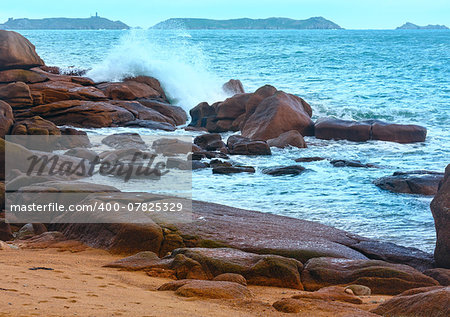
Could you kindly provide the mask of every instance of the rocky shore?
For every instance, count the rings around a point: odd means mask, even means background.
[[[192,297],[218,301],[229,310],[244,303],[249,309],[239,313],[250,315],[253,309],[263,316],[294,312],[301,316],[353,315],[358,316],[448,316],[450,304],[449,222],[450,194],[450,164],[444,174],[425,171],[409,171],[377,180],[376,185],[389,191],[435,196],[430,206],[436,224],[437,242],[434,256],[420,250],[377,241],[313,222],[197,201],[192,202],[190,221],[172,223],[153,214],[145,223],[37,223],[29,224],[0,221],[0,257],[5,261],[30,256],[29,249],[50,252],[54,250],[78,252],[81,259],[90,251],[100,259],[91,268],[97,272],[133,271],[133,284],[137,277],[160,283],[152,289],[156,293],[170,293],[165,305],[177,305],[178,298]],[[0,131],[2,138],[9,135],[77,136],[71,144],[51,143],[51,147],[66,151],[63,157],[74,162],[99,158],[101,162],[115,162],[134,152],[165,154],[169,166],[177,170],[207,168],[216,174],[255,173],[254,167],[232,164],[227,159],[234,155],[271,155],[271,147],[308,147],[303,136],[313,136],[324,140],[341,139],[359,142],[379,140],[401,143],[423,142],[426,138],[426,128],[415,125],[403,125],[371,120],[358,122],[329,118],[312,121],[312,108],[304,99],[267,85],[251,93],[245,93],[240,81],[232,80],[223,86],[231,98],[213,104],[201,103],[190,111],[191,122],[182,107],[173,106],[157,79],[145,76],[127,78],[120,82],[96,83],[81,74],[61,74],[57,68],[46,66],[29,41],[16,32],[0,31]],[[122,192],[113,186],[85,182],[85,174],[73,179],[34,176],[23,183],[25,158],[31,154],[45,155],[18,144],[12,144],[17,158],[13,171],[4,169],[6,140],[1,139],[1,177],[24,192],[37,190],[43,193],[80,193],[82,202],[98,201],[135,202],[164,201],[167,197],[146,193]],[[136,134],[117,134],[104,138],[101,143],[110,148],[100,154],[93,148],[86,133],[75,128],[123,127],[124,126],[169,131],[180,129],[203,132],[191,142],[157,139],[150,147]],[[269,169],[263,172],[272,176],[301,174],[304,169],[300,164]],[[332,165],[374,168],[378,166],[345,160],[333,160]],[[268,300],[257,287],[283,288]],[[373,294],[385,297],[386,301],[368,302]],[[223,141],[220,132],[240,132]],[[84,212],[77,212],[72,217],[97,217]],[[4,218],[4,181],[0,186],[2,190],[2,218]],[[1,287],[0,292],[13,292],[14,287]],[[62,256],[67,261],[77,261],[76,257]],[[300,158],[299,163],[320,158]],[[22,313],[20,308],[8,314]]]

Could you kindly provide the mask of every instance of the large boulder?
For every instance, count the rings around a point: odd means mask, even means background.
[[[37,54],[34,45],[24,37],[18,33],[11,31],[0,30],[0,70],[15,68],[21,68],[28,69],[37,66],[41,66],[45,64]]]
[[[239,80],[231,79],[223,85],[222,88],[226,93],[233,95],[237,94],[241,94],[245,93],[245,91],[241,81]]]
[[[438,190],[439,184],[444,177],[444,173],[440,173],[428,171],[411,171],[407,172],[396,172],[391,176],[385,176],[374,181],[374,184],[379,187],[386,190],[397,193],[415,194],[426,195],[435,195]]]
[[[314,291],[326,286],[358,284],[369,287],[373,293],[378,294],[394,295],[413,288],[433,286],[439,285],[437,281],[421,273],[415,269],[406,265],[394,264],[377,260],[358,260],[331,258],[315,258],[309,260],[305,265],[302,275],[302,282],[306,290]]]
[[[254,112],[245,122],[242,129],[242,136],[257,140],[266,140],[275,138],[287,131],[296,130],[304,136],[309,135],[313,135],[314,125],[306,109],[310,106],[304,100],[278,90],[274,95],[264,99],[256,108]]]
[[[432,201],[430,206],[435,223],[437,238],[434,256],[437,267],[450,268],[450,192],[450,163],[445,170],[445,175],[437,193]]]
[[[260,88],[253,93],[240,93],[236,94],[222,102],[218,102],[210,106],[208,103],[201,103],[190,111],[192,119],[190,126],[201,128],[205,128],[210,132],[242,131],[243,135],[256,140],[266,140],[278,137],[282,133],[292,130],[296,130],[303,135],[312,135],[313,131],[313,123],[310,118],[312,114],[311,107],[302,99],[294,95],[288,94],[278,90],[272,86],[267,85]]]
[[[344,120],[333,118],[319,118],[315,124],[315,134],[316,138],[329,140],[333,139],[338,140],[347,140],[361,142],[371,140],[379,140],[403,143],[408,143],[421,142],[425,141],[427,132],[426,128],[416,125],[404,125],[387,123],[379,120],[368,120],[362,121]]]
[[[14,82],[16,83],[4,84],[0,84],[0,100],[3,100],[9,104],[10,104],[13,109],[20,108],[28,107],[33,105],[33,98],[29,86],[22,82]]]
[[[205,134],[195,137],[194,142],[194,144],[198,145],[201,148],[207,151],[211,151],[220,150],[221,148],[225,148],[226,146],[222,140],[222,138],[220,134],[216,133],[207,133],[209,134]]]
[[[274,147],[283,148],[290,146],[300,148],[306,148],[307,146],[302,135],[296,130],[290,130],[292,131],[285,132],[280,135],[276,138],[267,140],[267,142],[270,147]]]
[[[0,100],[0,138],[3,138],[10,130],[14,122],[14,118],[11,106],[7,103],[3,101]]]
[[[424,288],[415,290],[407,291],[390,299],[371,311],[376,314],[388,317],[402,316],[403,317],[445,317],[450,315],[450,287],[439,287],[437,288]]]
[[[408,125],[396,124],[388,123],[377,120],[372,122],[372,129],[371,131],[373,140],[390,141],[390,142],[405,143],[424,142],[426,138],[427,133],[427,129],[423,127],[416,125]]]

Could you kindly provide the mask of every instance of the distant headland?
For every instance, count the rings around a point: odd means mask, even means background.
[[[0,24],[0,29],[12,30],[43,29],[51,30],[58,29],[92,30],[107,29],[130,29],[130,27],[121,21],[113,21],[96,15],[89,18],[55,18],[33,19],[22,18],[18,19],[11,18],[3,24]]]
[[[448,29],[448,27],[444,25],[435,25],[419,26],[415,24],[408,22],[397,28],[395,29],[400,30],[404,29],[411,30],[417,30],[434,29]]]
[[[340,26],[333,22],[322,17],[314,17],[304,20],[296,20],[288,18],[278,18],[256,19],[244,18],[225,20],[217,20],[197,18],[172,18],[158,23],[151,28],[156,29],[176,29],[180,28],[189,29],[342,29]]]

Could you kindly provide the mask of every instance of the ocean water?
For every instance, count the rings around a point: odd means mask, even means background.
[[[434,248],[435,236],[434,224],[429,207],[432,198],[414,195],[396,194],[381,190],[372,184],[374,179],[400,171],[423,169],[442,171],[450,161],[450,31],[442,30],[364,31],[342,30],[205,30],[187,31],[134,30],[130,31],[21,31],[36,47],[37,51],[48,65],[89,69],[88,75],[97,80],[118,80],[129,75],[150,75],[159,79],[173,102],[188,110],[201,101],[213,102],[227,98],[219,87],[230,78],[240,79],[247,91],[253,91],[261,85],[270,84],[287,92],[297,94],[309,102],[313,109],[313,119],[323,116],[360,120],[372,118],[401,123],[419,124],[428,128],[427,142],[408,145],[375,141],[360,143],[345,141],[326,141],[307,136],[308,149],[274,149],[272,157],[256,157],[234,156],[233,161],[257,167],[255,175],[242,174],[230,176],[212,175],[210,170],[193,171],[193,198],[218,203],[316,221],[366,236],[432,252]],[[295,177],[273,177],[260,173],[261,168],[295,163],[293,159],[306,156],[320,156],[332,159],[355,159],[380,165],[380,169],[348,168],[335,168],[327,161],[302,163],[308,171]],[[91,130],[91,133],[109,133],[128,130],[123,128]],[[153,134],[157,132],[140,129],[140,133]]]

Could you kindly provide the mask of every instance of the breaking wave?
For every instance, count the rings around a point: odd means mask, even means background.
[[[172,103],[181,106],[187,111],[201,102],[205,101],[212,103],[228,97],[222,89],[223,81],[209,71],[209,62],[199,45],[192,42],[192,40],[184,30],[132,30],[121,38],[118,45],[112,48],[105,60],[95,66],[86,74],[96,82],[109,81],[120,81],[127,77],[145,75],[154,77],[159,80]]]

